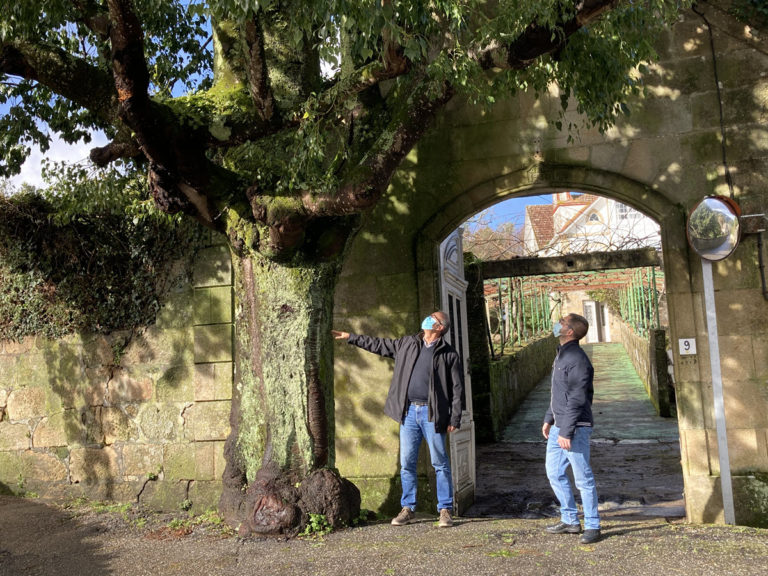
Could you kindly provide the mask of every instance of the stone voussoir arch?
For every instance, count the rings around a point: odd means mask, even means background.
[[[683,208],[672,202],[659,190],[619,173],[607,171],[586,166],[543,162],[538,162],[523,168],[491,177],[456,196],[446,203],[437,207],[417,234],[416,245],[420,300],[419,307],[421,311],[436,309],[439,302],[439,280],[436,275],[428,273],[437,270],[439,243],[469,217],[495,204],[516,196],[571,190],[592,193],[611,198],[642,212],[660,224],[664,247],[668,245],[680,247],[686,245]],[[664,249],[665,260],[675,258],[675,253]],[[687,260],[682,258],[674,268],[687,267]]]

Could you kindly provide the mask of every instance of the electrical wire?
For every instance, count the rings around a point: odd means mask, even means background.
[[[734,199],[734,188],[731,175],[727,161],[726,148],[726,133],[720,84],[717,67],[717,62],[712,27],[704,14],[698,10],[695,2],[691,9],[695,13],[703,20],[706,26],[708,33],[713,66],[714,77],[719,109],[719,115],[721,134],[722,161],[724,169],[725,180],[728,186],[730,199]]]

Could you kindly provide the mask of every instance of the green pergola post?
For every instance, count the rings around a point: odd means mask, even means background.
[[[513,289],[512,282],[513,284],[512,278],[508,277],[507,280],[507,291],[509,295],[509,310],[507,316],[507,327],[509,331],[509,340],[510,346],[513,346],[515,341],[512,336],[512,331],[515,325],[513,316],[515,311],[515,295]],[[517,334],[514,336],[517,338]]]
[[[521,278],[520,283],[521,304],[522,328],[523,332],[522,333],[524,337],[523,340],[527,342],[526,327],[525,295],[524,288],[525,283],[523,278]]]
[[[657,329],[661,327],[660,320],[659,301],[659,297],[657,289],[656,278],[655,266],[651,267],[652,279],[652,284],[654,299],[654,307],[656,323],[656,327]]]
[[[500,354],[503,355],[504,349],[505,333],[504,324],[505,324],[503,308],[503,295],[502,284],[501,279],[497,279],[498,283],[499,310],[498,314],[499,322],[500,344],[501,348]]]

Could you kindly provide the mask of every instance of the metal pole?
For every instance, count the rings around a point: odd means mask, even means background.
[[[735,516],[727,438],[723,396],[720,358],[714,292],[712,274],[712,265],[710,261],[702,258],[703,281],[711,370],[719,458],[721,487],[725,524],[735,524]]]
[[[644,321],[644,294],[643,289],[642,274],[641,270],[637,270],[637,290],[638,312],[637,318],[638,320],[638,327],[640,335],[644,335],[645,330],[644,329],[645,326]]]
[[[544,307],[544,294],[543,290],[539,285],[537,292],[537,309],[538,313],[537,317],[538,323],[538,327],[537,332],[539,333],[543,332],[545,328]]]
[[[646,269],[646,278],[648,281],[648,326],[649,330],[653,326],[654,322],[654,285],[652,284],[651,273]]]
[[[509,333],[509,343],[511,348],[514,344],[516,339],[513,339],[512,332],[515,326],[515,321],[513,317],[514,313],[515,313],[514,300],[513,282],[511,277],[507,277],[507,290],[509,297],[509,302],[507,314],[507,329]]]
[[[521,311],[523,303],[522,300],[522,287],[518,292],[516,287],[521,286],[522,279],[515,280],[515,290],[516,296],[518,300],[518,304],[515,315],[515,319],[517,332],[517,341],[519,345],[522,345],[522,338],[521,315]]]

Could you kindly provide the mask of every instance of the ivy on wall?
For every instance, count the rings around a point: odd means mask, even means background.
[[[31,334],[55,338],[77,331],[104,333],[153,323],[164,293],[189,278],[192,254],[202,243],[203,233],[198,226],[160,214],[137,216],[120,204],[83,211],[75,217],[64,216],[67,210],[55,197],[32,189],[11,195],[0,195],[0,339],[20,339]]]

